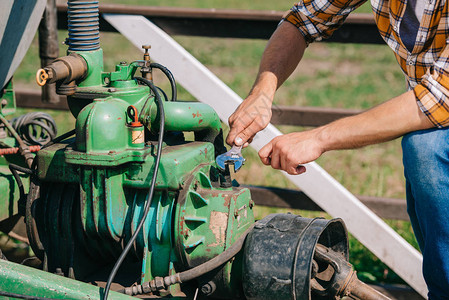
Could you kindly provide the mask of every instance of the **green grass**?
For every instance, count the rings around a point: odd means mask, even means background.
[[[168,2],[159,0],[127,0],[126,2],[122,0],[105,0],[100,3],[122,4],[135,5],[162,6],[180,7],[201,8],[233,9],[267,10],[286,10],[290,8],[293,4],[293,2],[288,0],[276,1],[264,1],[266,0],[256,2],[252,1],[230,0],[225,1],[215,0],[172,0]]]
[[[387,46],[377,45],[349,45],[317,43],[310,46],[297,70],[278,92],[275,99],[275,105],[314,106],[367,109],[402,93],[405,89],[405,81],[392,53]],[[405,194],[400,142],[395,141],[358,150],[329,152],[319,159],[318,163],[342,184],[355,194],[374,196],[404,198]],[[242,97],[246,96],[257,73],[258,64],[267,41],[256,40],[224,39],[174,36],[176,40]],[[289,0],[278,1],[260,0],[256,2],[237,0],[220,1],[204,0],[173,0],[169,2],[158,0],[127,0],[126,4],[211,8],[287,10],[294,2]],[[235,177],[240,183],[259,185],[294,188],[292,184],[280,173],[262,165],[255,151],[248,149],[243,151],[248,163]],[[352,237],[350,243],[351,261],[365,280],[398,282],[398,278]],[[121,35],[112,33],[101,33],[101,41],[105,56],[105,70],[111,71],[118,62],[140,59],[142,54]],[[27,55],[16,74],[15,86],[38,89],[34,82],[35,72],[39,67],[37,39],[35,39]],[[409,222],[388,221],[391,226],[416,247],[416,243]],[[53,114],[58,121],[60,133],[73,129],[74,119],[65,113],[58,112]],[[179,86],[179,99],[194,100],[192,96]],[[259,218],[275,210],[268,208],[257,208],[257,214]],[[280,129],[285,133],[305,129],[283,125]],[[156,83],[168,91],[168,86],[161,76],[156,76]],[[102,0],[101,3],[117,3],[124,4],[124,0]],[[360,8],[358,12],[370,12],[369,3]],[[63,41],[67,33],[61,30],[58,41]],[[310,217],[318,215],[308,212],[294,212]],[[61,56],[65,51],[65,46],[61,44]],[[330,217],[327,215],[318,213],[319,216]]]

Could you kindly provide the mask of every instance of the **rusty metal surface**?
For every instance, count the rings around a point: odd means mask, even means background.
[[[158,26],[171,35],[181,35],[217,37],[268,39],[276,28],[284,12],[276,11],[246,10],[185,8],[171,7],[138,6],[111,4],[102,4],[100,8],[100,14],[105,13],[119,14],[142,15],[148,18]],[[348,17],[346,22],[327,42],[384,44],[379,34],[372,14],[353,14]],[[59,0],[57,4],[58,14],[58,29],[67,29],[67,6]],[[100,30],[105,31],[116,32],[114,28],[100,17]]]
[[[356,299],[373,300],[392,300],[391,298],[380,293],[380,292],[359,280],[355,277],[349,285],[348,289],[351,296],[355,296]]]

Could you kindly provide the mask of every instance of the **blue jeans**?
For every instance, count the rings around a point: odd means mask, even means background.
[[[402,142],[404,170],[406,181],[406,191],[408,211],[415,235],[423,255],[423,274],[429,290],[429,300],[449,299],[449,128],[446,129],[432,129],[413,132],[404,136]]]

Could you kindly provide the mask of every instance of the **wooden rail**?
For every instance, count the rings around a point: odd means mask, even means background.
[[[272,110],[272,124],[277,125],[308,126],[315,127],[323,125],[343,117],[350,116],[361,112],[361,110],[351,109],[328,108],[316,107],[301,107],[279,106],[275,106]],[[16,90],[17,107],[30,108],[65,110],[69,110],[65,96],[59,96],[59,102],[55,103],[41,102],[41,92],[37,90]]]
[[[323,211],[320,207],[313,202],[306,194],[298,190],[260,186],[244,186],[250,189],[252,198],[253,198],[256,204],[264,206],[297,209],[311,211]],[[410,220],[406,211],[406,201],[403,199],[383,198],[379,197],[363,196],[357,196],[357,198],[380,217],[385,219],[400,220]]]
[[[271,36],[285,12],[273,11],[244,10],[212,9],[183,8],[121,5],[115,4],[100,4],[100,13],[119,14],[143,15],[170,35],[178,35],[237,38],[267,39]],[[329,42],[350,43],[379,44],[384,43],[378,31],[372,14],[351,14],[343,25],[330,39],[324,40]],[[67,5],[59,2],[57,6],[58,14],[58,29],[67,29]],[[100,17],[100,31],[116,32],[111,25]]]

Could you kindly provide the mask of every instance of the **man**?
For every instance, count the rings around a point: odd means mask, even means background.
[[[287,134],[274,138],[258,152],[262,163],[295,175],[305,172],[304,164],[315,160],[326,151],[341,149],[350,149],[388,141],[404,135],[402,142],[408,210],[417,239],[423,255],[423,272],[429,291],[429,300],[449,299],[449,130],[445,128],[449,123],[449,31],[448,0],[372,0],[371,3],[380,34],[395,54],[399,64],[405,75],[409,87],[408,91],[378,106],[358,115],[342,119],[312,130]],[[258,132],[267,126],[271,117],[258,114],[257,110],[261,105],[265,106],[267,97],[272,102],[276,90],[296,68],[308,44],[329,36],[342,24],[349,13],[362,4],[366,0],[305,0],[295,5],[285,17],[269,41],[262,58],[258,75],[249,95],[228,120],[231,128],[226,143],[246,146]]]

